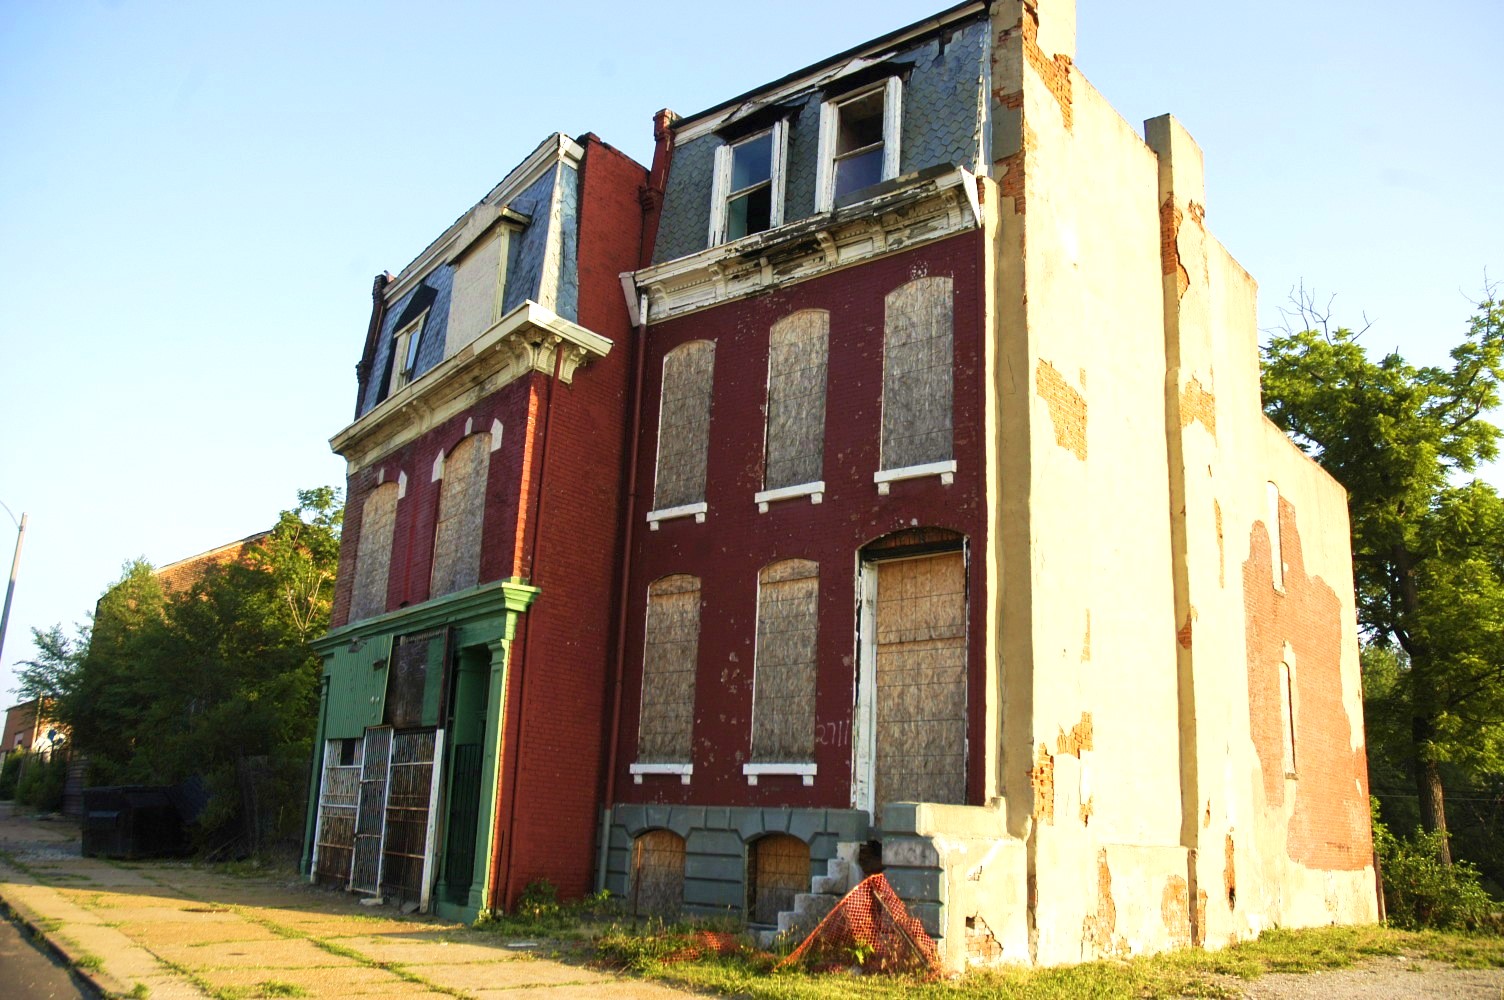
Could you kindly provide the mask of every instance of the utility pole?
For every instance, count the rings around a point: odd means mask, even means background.
[[[0,652],[3,652],[4,641],[15,588],[21,551],[27,524],[27,514],[23,511],[18,526],[18,532],[9,579],[4,602],[3,612],[0,612]],[[6,511],[10,515],[9,507],[5,507]]]

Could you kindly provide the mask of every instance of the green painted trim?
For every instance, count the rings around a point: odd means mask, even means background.
[[[533,601],[531,596],[518,608],[511,607],[528,591],[535,597],[539,590],[514,579],[489,583],[346,625],[325,634],[310,644],[317,653],[324,656],[340,645],[382,634],[409,633],[454,623],[459,620],[477,618],[512,610],[523,611]]]

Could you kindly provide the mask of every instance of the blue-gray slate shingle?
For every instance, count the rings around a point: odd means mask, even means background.
[[[984,62],[987,58],[988,22],[984,19],[962,25],[894,55],[894,61],[911,65],[904,93],[900,146],[900,174],[907,174],[940,164],[954,164],[974,169],[980,156],[979,107]],[[724,143],[713,133],[687,142],[675,149],[652,261],[659,263],[697,252],[707,247],[715,149]],[[791,120],[785,179],[785,224],[813,216],[819,148],[820,93],[811,92],[789,103],[798,113]]]
[[[503,296],[503,315],[530,298],[538,302],[547,247],[550,215],[554,188],[558,171],[556,166],[509,203],[511,208],[530,217],[532,221],[511,240],[506,283]]]
[[[577,255],[579,218],[578,197],[580,180],[578,170],[565,165],[560,168],[559,192],[561,259],[554,309],[558,315],[571,321],[578,321],[578,262]]]
[[[373,362],[371,376],[363,387],[360,414],[368,412],[384,398],[393,364],[393,338],[399,329],[398,323],[411,322],[412,317],[403,315],[418,295],[432,299],[422,328],[414,376],[419,376],[443,360],[452,283],[452,268],[446,265],[438,265],[386,311]]]

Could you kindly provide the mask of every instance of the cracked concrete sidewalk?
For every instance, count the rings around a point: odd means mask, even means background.
[[[104,996],[148,996],[152,1000],[210,997],[225,1000],[277,997],[394,996],[409,1000],[460,998],[487,1000],[532,996],[566,1000],[667,1000],[685,993],[558,960],[539,947],[509,947],[505,940],[463,926],[359,905],[355,898],[268,876],[245,877],[183,862],[119,862],[81,857],[77,823],[13,815],[11,803],[0,803],[0,904],[36,932]]]

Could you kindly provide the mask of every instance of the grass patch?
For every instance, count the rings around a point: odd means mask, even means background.
[[[605,891],[574,901],[560,903],[555,887],[545,879],[528,883],[511,914],[496,914],[484,916],[475,922],[475,929],[507,939],[538,938],[565,941],[587,941],[599,936],[605,928],[614,924],[623,914],[622,905]]]
[[[257,987],[257,996],[263,998],[307,997],[309,992],[295,984],[282,981],[269,980],[259,983]]]
[[[139,982],[135,982],[131,989],[126,995],[133,1000],[146,1000],[150,995],[150,989],[145,983]]]
[[[102,970],[104,962],[100,956],[90,953],[83,953],[76,958],[73,964],[79,969],[92,972]]]
[[[1189,949],[1120,961],[1101,961],[1060,968],[1003,967],[949,979],[926,980],[921,978],[861,974],[854,957],[850,970],[823,973],[775,968],[777,957],[753,948],[749,940],[721,954],[695,953],[693,932],[681,927],[645,932],[614,928],[602,933],[595,943],[596,958],[604,966],[678,986],[756,1000],[823,1000],[827,998],[915,998],[919,1000],[959,1000],[963,998],[1007,998],[1011,1000],[1105,1000],[1109,998],[1233,998],[1243,995],[1227,979],[1253,979],[1269,973],[1306,973],[1345,968],[1377,957],[1403,955],[1426,958],[1466,968],[1504,967],[1504,936],[1465,933],[1411,932],[1376,926],[1267,931],[1260,939],[1213,952]]]

